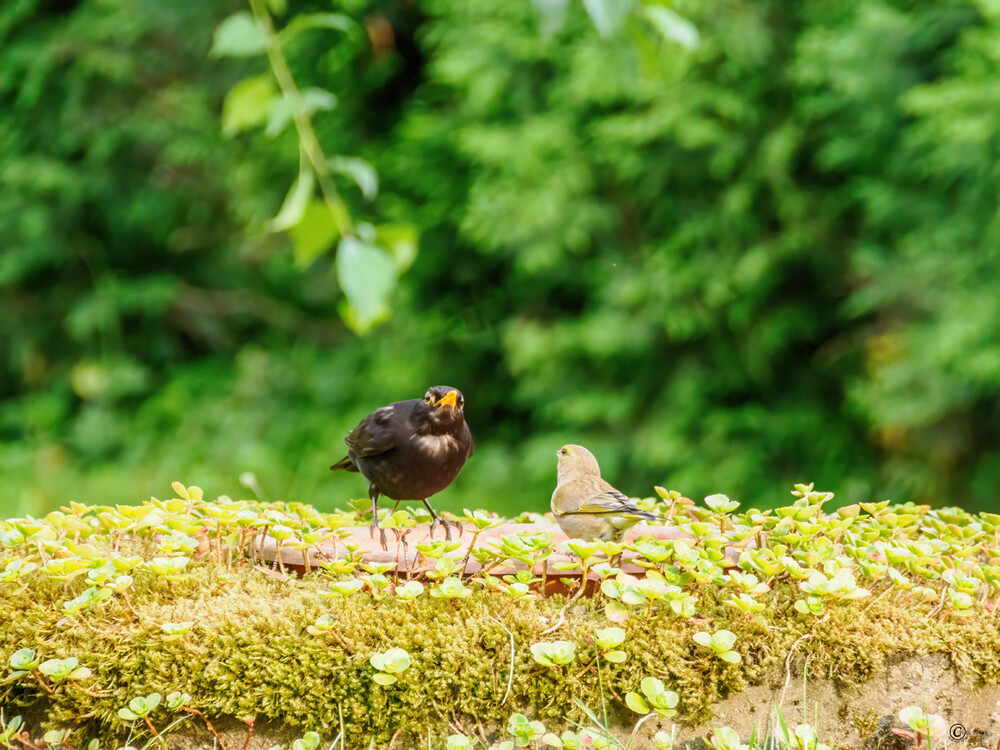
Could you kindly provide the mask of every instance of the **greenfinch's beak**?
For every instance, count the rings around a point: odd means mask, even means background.
[[[453,408],[457,405],[457,401],[458,395],[456,390],[452,390],[434,404],[435,407],[439,407],[447,405]]]

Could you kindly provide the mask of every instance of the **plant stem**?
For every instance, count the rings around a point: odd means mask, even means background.
[[[54,691],[37,673],[33,671],[32,674],[36,681],[43,690],[50,696],[54,696]]]
[[[153,735],[160,743],[160,747],[165,747],[165,744],[149,718],[146,716],[142,717],[144,721],[147,725]]]
[[[182,710],[186,712],[197,716],[202,719],[210,733],[214,736],[221,750],[226,750],[222,739],[206,716],[197,709],[186,706],[182,706]]]
[[[325,201],[340,235],[347,236],[356,234],[351,218],[333,183],[331,169],[313,128],[309,114],[300,106],[301,94],[293,77],[265,4],[264,0],[250,0],[250,5],[256,21],[264,36],[266,52],[272,72],[284,97],[293,103],[293,120],[299,137],[301,149],[310,163],[315,174]]]
[[[481,530],[477,529],[473,534],[465,557],[463,561],[463,565],[460,580],[464,581],[467,571],[467,567],[474,547]]]
[[[248,726],[248,733],[242,749],[243,750],[248,750],[253,733],[256,719],[252,718],[246,722]]]

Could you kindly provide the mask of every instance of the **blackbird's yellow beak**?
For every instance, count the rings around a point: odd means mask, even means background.
[[[435,407],[439,407],[447,405],[453,408],[457,405],[458,394],[456,390],[450,390],[448,393],[434,404]]]

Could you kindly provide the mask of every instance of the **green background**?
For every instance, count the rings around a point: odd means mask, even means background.
[[[330,507],[366,493],[360,476],[327,471],[344,453],[343,436],[364,414],[391,400],[419,397],[430,384],[461,387],[478,452],[435,505],[487,507],[507,514],[547,508],[560,444],[581,442],[596,452],[607,478],[628,494],[644,496],[658,483],[697,499],[716,491],[758,507],[786,501],[792,483],[813,481],[845,502],[887,498],[995,510],[1000,473],[1000,5],[995,0],[930,2],[750,0],[674,3],[702,35],[695,50],[628,31],[602,37],[576,1],[555,33],[529,0],[401,0],[292,3],[288,13],[337,10],[358,22],[354,33],[312,30],[285,49],[297,82],[334,92],[338,106],[313,118],[326,152],[363,157],[377,169],[381,191],[370,203],[347,180],[338,182],[355,218],[415,228],[420,251],[392,294],[392,317],[361,338],[344,325],[333,248],[309,249],[309,222],[297,238],[263,232],[298,172],[298,142],[292,128],[273,138],[256,129],[226,138],[220,124],[223,99],[235,82],[268,71],[263,58],[210,58],[213,31],[240,3],[136,0],[7,0],[0,11],[0,507],[5,515],[43,512],[73,500],[120,504],[168,494],[173,479],[235,497],[251,495],[237,477],[251,471],[263,496]]]

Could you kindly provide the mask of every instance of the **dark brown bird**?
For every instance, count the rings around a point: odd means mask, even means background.
[[[446,536],[450,539],[450,530],[447,522],[438,517],[426,499],[450,485],[473,452],[473,439],[464,418],[464,396],[459,390],[445,386],[435,386],[428,389],[423,398],[394,402],[378,409],[363,419],[345,438],[349,454],[329,468],[363,473],[369,483],[369,494],[372,501],[372,533],[379,527],[382,546],[386,548],[385,532],[378,526],[378,496],[384,495],[398,502],[402,500],[421,500],[430,512],[434,523],[445,525]]]

